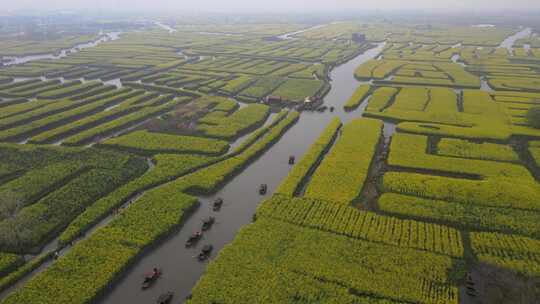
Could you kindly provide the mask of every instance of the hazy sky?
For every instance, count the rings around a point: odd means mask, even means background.
[[[256,11],[265,12],[294,12],[350,10],[349,9],[359,10],[363,9],[368,10],[379,9],[383,10],[416,9],[459,10],[473,9],[478,10],[482,9],[499,10],[505,9],[522,10],[540,9],[540,0],[403,0],[1,0],[0,10],[37,9],[96,10],[115,10],[124,9],[150,11],[196,11],[225,12],[229,11],[246,12]]]

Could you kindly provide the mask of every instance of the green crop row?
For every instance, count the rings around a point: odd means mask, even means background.
[[[8,274],[4,275],[0,278],[0,291],[3,291],[7,289],[12,286],[25,276],[29,274],[33,271],[52,258],[54,252],[48,252],[39,255],[35,257],[30,261],[25,263]]]
[[[505,77],[489,78],[488,82],[491,87],[497,90],[506,90],[527,91],[536,92],[540,91],[539,87],[540,83],[540,78],[536,77],[532,78],[519,78],[515,77],[511,78],[505,75]]]
[[[505,141],[508,140],[512,133],[518,133],[519,131],[516,127],[512,127],[512,131],[507,125],[501,125],[494,121],[492,125],[485,124],[473,126],[468,125],[454,125],[434,123],[416,122],[404,122],[399,124],[397,128],[398,131],[425,135],[434,135],[446,137],[453,137],[467,139],[489,139]],[[529,129],[521,131],[528,133]],[[484,118],[488,118],[487,114]]]
[[[24,259],[22,256],[10,253],[8,253],[0,252],[0,276],[4,276],[15,270],[23,264],[24,264]]]
[[[355,109],[360,106],[360,105],[365,99],[369,93],[371,89],[371,85],[360,85],[349,99],[344,106],[345,111],[351,111]]]
[[[224,86],[220,88],[220,91],[222,91],[228,94],[232,94],[233,95],[239,92],[248,86],[256,80],[252,78],[252,77],[244,75],[242,75],[230,81]]]
[[[125,166],[115,170],[101,169],[92,169],[82,174],[33,204],[19,211],[15,216],[0,222],[0,248],[12,251],[27,252],[42,246],[51,239],[86,208],[100,198],[124,183],[141,174],[146,170],[145,164],[142,160],[132,159],[124,165]]]
[[[278,86],[286,80],[280,77],[272,76],[265,76],[267,77],[262,77],[258,79],[252,84],[247,88],[240,92],[239,94],[256,98],[260,99],[266,96],[272,92]]]
[[[328,125],[315,142],[311,146],[299,162],[295,164],[285,179],[281,183],[275,193],[291,196],[295,195],[299,188],[310,172],[316,167],[317,163],[321,158],[323,154],[330,146],[335,138],[338,131],[342,124],[339,118],[334,118]]]
[[[14,88],[26,86],[32,84],[40,83],[42,82],[41,79],[29,79],[27,80],[19,81],[15,82],[11,82],[3,84],[0,84],[0,91],[4,91],[9,90]]]
[[[399,93],[399,89],[390,87],[383,87],[377,89],[373,92],[368,105],[366,111],[373,112],[380,112],[386,108],[394,96]]]
[[[314,173],[308,185],[305,195],[307,197],[322,199],[337,202],[344,204],[349,204],[358,197],[364,185],[368,172],[382,133],[382,122],[377,120],[365,119],[357,119],[345,125],[341,131],[336,143],[325,157]]]
[[[534,237],[540,237],[540,228],[537,223],[540,219],[540,212],[503,208],[499,208],[480,206],[472,204],[462,204],[455,202],[450,202],[439,200],[434,200],[411,196],[402,195],[393,193],[385,193],[379,199],[378,203],[380,210],[386,213],[399,215],[421,220],[427,220],[445,223],[449,223],[453,226],[462,227],[466,229],[478,229],[505,232],[509,232]]]
[[[203,124],[198,124],[197,129],[207,136],[219,138],[230,139],[237,137],[256,126],[264,122],[264,120],[269,116],[269,107],[261,104],[252,104],[233,113],[227,116],[226,117],[224,112],[210,112],[211,119],[204,117],[199,121]]]
[[[375,84],[386,85],[411,85],[434,86],[441,86],[452,87],[457,86],[451,80],[447,79],[438,79],[428,78],[401,76],[396,76],[389,80],[377,80]],[[471,88],[477,88],[475,85]]]
[[[106,122],[90,129],[81,132],[74,135],[75,136],[68,137],[64,143],[67,145],[83,145],[102,136],[106,136],[139,122],[168,111],[175,106],[186,102],[187,99],[177,98],[173,100],[157,106],[146,106],[137,111],[108,122]]]
[[[275,90],[271,93],[274,95],[279,96],[286,100],[293,102],[302,102],[307,97],[312,97],[317,95],[321,90],[324,86],[325,83],[323,81],[312,79],[288,79]]]
[[[63,125],[38,134],[30,139],[30,142],[41,143],[50,143],[61,138],[92,128],[101,123],[107,122],[114,119],[141,109],[143,107],[155,103],[164,103],[169,101],[173,98],[172,95],[159,96],[154,93],[147,93],[135,96],[122,101],[121,103],[106,111],[102,111]]]
[[[85,99],[91,97],[95,96],[99,96],[101,94],[109,92],[117,89],[118,88],[114,85],[102,85],[95,88],[86,91],[79,94],[72,95],[68,98],[75,101],[76,101]]]
[[[217,105],[212,108],[213,111],[220,111],[229,113],[237,109],[239,104],[235,101],[231,99],[226,98],[217,96],[211,96],[210,99],[213,103],[214,102],[218,101]],[[198,102],[201,100],[199,99],[196,101]]]
[[[487,160],[512,162],[519,163],[520,161],[518,156],[512,148],[511,146],[505,145],[489,143],[474,143],[469,141],[458,139],[451,139],[445,138],[440,141],[437,146],[437,154],[443,156],[449,156],[463,158]]]
[[[68,90],[74,87],[81,85],[81,83],[78,79],[73,81],[67,81],[63,83],[52,84],[47,86],[44,86],[30,90],[19,91],[15,93],[11,94],[11,97],[26,97],[28,98],[33,97],[37,97],[48,92],[52,91],[54,92],[59,91]],[[49,81],[45,81],[46,84]]]
[[[400,173],[393,172],[385,174],[383,181],[383,188],[385,192],[393,192],[406,195],[416,196],[424,198],[484,206],[514,208],[528,210],[540,210],[538,202],[540,198],[540,194],[535,185],[529,182],[518,181],[519,183],[511,179],[498,179],[476,180],[410,173]]]
[[[464,251],[460,233],[458,230],[445,226],[410,220],[405,220],[381,215],[371,212],[361,211],[353,207],[338,205],[321,200],[306,198],[296,198],[277,194],[260,206],[257,211],[257,216],[270,218],[302,226],[343,235],[348,237],[383,243],[401,247],[418,249],[456,257],[462,257]]]
[[[382,60],[369,60],[364,63],[358,67],[355,71],[355,77],[358,79],[363,80],[367,80],[372,78],[373,76],[373,70],[381,64],[382,64]]]
[[[37,98],[46,99],[52,99],[65,98],[70,96],[83,94],[88,91],[94,89],[101,87],[103,84],[97,81],[92,81],[90,82],[82,83],[78,85],[70,86],[66,88],[62,88],[54,90],[50,90],[41,94],[37,95]]]
[[[152,154],[163,153],[178,153],[199,154],[219,155],[224,153],[229,149],[229,144],[224,141],[199,137],[174,135],[159,133],[153,133],[143,130],[130,133],[122,136],[109,139],[99,145],[132,151]]]
[[[0,213],[0,221],[4,220],[15,215],[21,209],[32,204],[37,200],[47,194],[55,190],[75,176],[85,171],[81,163],[65,161],[61,163],[57,163],[27,171],[24,175],[0,186],[0,195],[3,199],[0,203],[1,212]]]
[[[64,99],[57,101],[46,101],[36,100],[31,103],[40,103],[43,105],[32,110],[8,117],[2,120],[0,126],[4,128],[18,126],[28,122],[37,120],[63,112],[74,109],[78,107],[102,101],[113,102],[119,101],[125,93],[126,94],[131,90],[116,90],[116,94],[108,93],[99,96],[103,96],[103,98],[92,97],[75,102],[69,99]],[[129,102],[127,101],[137,100],[144,97],[135,96],[135,97],[128,99],[121,104],[123,105]],[[85,119],[81,119],[74,123],[80,124],[80,121]],[[105,115],[108,113],[101,112],[100,115]],[[44,133],[54,132],[53,130]],[[116,99],[117,96],[120,99]],[[64,129],[67,126],[63,126]]]
[[[125,99],[127,99],[145,93],[141,91],[132,91],[124,94],[113,96],[113,97],[95,102],[84,104],[78,107],[39,119],[17,127],[2,131],[0,131],[0,139],[17,139],[35,133],[39,133],[39,131],[48,129],[50,126],[72,121],[80,117],[99,112],[109,106],[120,102]]]
[[[176,96],[186,96],[193,97],[195,98],[200,96],[200,95],[190,91],[177,88],[167,87],[168,86],[151,85],[133,82],[125,82],[127,83],[123,83],[123,85],[129,87],[137,89],[142,89],[147,91],[156,92],[164,94],[172,94]]]
[[[425,88],[406,87],[401,89],[395,98],[395,101],[389,109],[392,110],[417,111],[424,111],[430,101],[429,90]]]
[[[2,90],[0,96],[9,98],[24,97],[31,97],[35,96],[35,92],[39,93],[47,90],[50,88],[55,88],[62,85],[60,80],[47,80],[45,81],[29,82],[18,85],[6,90],[6,89]],[[74,82],[69,82],[73,85],[80,84],[80,81],[76,81]]]
[[[462,87],[480,88],[480,81],[479,77],[472,74],[466,71],[461,65],[454,63],[435,63],[434,65],[439,69],[449,75],[449,77],[457,86]]]
[[[78,103],[68,100],[50,101],[52,100],[34,100],[30,102],[12,105],[4,108],[6,116],[0,120],[0,128],[5,129],[16,124],[47,115],[54,112],[77,107]]]
[[[475,253],[480,262],[510,269],[526,276],[536,277],[540,276],[540,240],[513,235],[508,235],[496,233],[479,232],[477,233],[471,233],[471,243],[473,252]]]

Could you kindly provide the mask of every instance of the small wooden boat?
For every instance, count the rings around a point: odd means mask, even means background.
[[[156,268],[154,268],[153,272],[149,274],[146,275],[143,282],[141,288],[144,289],[142,290],[147,289],[153,285],[161,275],[161,271]]]
[[[221,208],[223,204],[223,200],[222,198],[218,198],[214,201],[213,206],[213,210],[215,211],[219,211]]]
[[[202,233],[200,231],[196,231],[198,232],[195,232],[190,236],[186,242],[185,246],[188,247],[190,247],[198,242],[202,236]]]
[[[291,165],[293,165],[295,162],[295,156],[292,156],[292,154],[289,158],[288,164],[289,163]]]
[[[208,259],[213,249],[213,246],[208,244],[204,246],[198,256],[198,260],[200,261],[204,261],[204,260]]]
[[[474,289],[467,288],[466,293],[469,296],[474,297],[478,296],[478,294],[476,290]]]
[[[209,230],[214,223],[215,222],[215,218],[210,216],[210,217],[203,219],[202,230],[205,231]]]
[[[172,299],[174,294],[170,291],[160,295],[157,300],[156,303],[159,304],[166,304],[170,303]]]
[[[259,189],[259,193],[262,195],[265,195],[267,192],[267,184],[261,184]]]

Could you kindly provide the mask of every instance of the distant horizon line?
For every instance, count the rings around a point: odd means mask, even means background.
[[[5,14],[74,14],[89,15],[97,13],[102,14],[106,11],[112,14],[127,14],[150,15],[162,14],[163,15],[217,15],[230,14],[239,16],[244,15],[279,15],[290,16],[313,15],[321,16],[328,15],[346,15],[359,14],[363,15],[376,14],[400,14],[431,15],[435,14],[440,15],[447,15],[464,14],[468,15],[482,13],[499,13],[503,12],[505,15],[512,14],[522,14],[531,15],[540,14],[540,8],[529,9],[525,8],[518,9],[514,8],[508,9],[503,8],[481,9],[476,8],[466,9],[413,8],[387,9],[340,9],[336,10],[320,9],[314,9],[310,11],[291,10],[285,11],[271,9],[254,11],[256,10],[217,10],[195,9],[132,9],[100,8],[72,8],[38,9],[31,8],[3,9],[0,6],[0,17]]]

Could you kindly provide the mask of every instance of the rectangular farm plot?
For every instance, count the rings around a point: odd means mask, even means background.
[[[303,101],[307,97],[312,97],[317,95],[323,87],[324,83],[323,81],[312,79],[288,79],[282,84],[274,91],[273,90],[272,95],[279,96],[286,100],[299,103]]]
[[[477,232],[471,233],[472,249],[482,263],[490,264],[495,266],[507,268],[524,275],[536,277],[540,275],[540,240],[514,235],[510,235],[497,233]]]
[[[345,125],[342,130],[335,144],[312,176],[305,193],[306,197],[321,199],[344,204],[349,204],[359,196],[367,177],[369,169],[382,133],[382,122],[377,120],[365,119],[357,119]]]
[[[197,130],[207,136],[225,139],[232,139],[263,123],[266,119],[268,117],[270,108],[268,106],[260,104],[252,104],[233,113],[228,115],[224,112],[211,112],[201,119],[199,124],[197,126]]]
[[[361,103],[365,101],[366,98],[371,90],[371,86],[369,85],[360,85],[349,99],[344,106],[345,111],[351,111],[355,109],[360,106]]]
[[[282,83],[286,80],[280,77],[270,76],[262,77],[258,79],[252,84],[250,86],[239,93],[241,95],[255,98],[260,99],[270,94],[274,90]]]
[[[217,155],[225,153],[229,146],[227,142],[219,140],[200,137],[175,135],[160,133],[149,132],[144,130],[134,132],[118,137],[109,139],[99,145],[140,152],[153,154],[158,153],[187,153],[202,154]]]
[[[442,155],[426,153],[428,141],[426,136],[403,134],[399,133],[393,137],[388,162],[391,171],[385,174],[383,180],[383,191],[432,199],[492,207],[502,207],[526,210],[540,210],[540,191],[535,180],[529,171],[523,166],[511,163],[453,157],[447,157]]]

